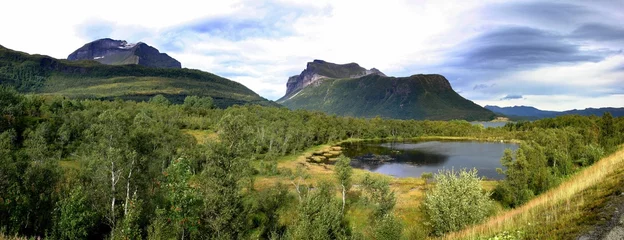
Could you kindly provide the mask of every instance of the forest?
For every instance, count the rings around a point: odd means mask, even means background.
[[[0,87],[0,231],[4,236],[43,237],[56,239],[408,239],[440,236],[480,222],[496,213],[496,207],[508,209],[520,206],[536,196],[560,184],[569,176],[617,150],[624,141],[624,118],[614,118],[608,113],[602,116],[563,116],[530,122],[510,123],[501,128],[487,128],[464,121],[426,121],[340,117],[307,111],[254,105],[234,106],[224,109],[216,108],[210,97],[187,96],[181,104],[173,104],[165,97],[158,95],[145,102],[121,100],[78,100],[55,96],[23,95],[10,88]],[[355,179],[348,158],[341,157],[335,165],[334,178],[311,181],[304,167],[289,169],[279,167],[279,159],[299,154],[316,146],[360,139],[407,139],[427,136],[444,137],[463,137],[482,140],[513,140],[521,143],[517,152],[506,151],[501,161],[505,179],[498,182],[491,192],[483,192],[475,172],[470,170],[436,173],[432,181],[435,186],[427,191],[423,205],[426,220],[415,234],[407,230],[407,223],[394,215],[396,197],[386,178],[368,174]],[[458,209],[453,203],[453,187],[465,186],[465,196],[479,203]],[[277,175],[287,176],[291,181],[258,188],[258,179]],[[209,133],[207,139],[199,140],[191,134],[198,131]],[[364,209],[359,216],[349,216],[355,208]],[[364,231],[354,231],[354,224],[365,224]],[[354,223],[353,218],[365,219]]]

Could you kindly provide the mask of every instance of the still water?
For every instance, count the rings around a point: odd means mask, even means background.
[[[484,122],[474,121],[476,122],[471,122],[471,124],[476,125],[481,125],[485,127],[486,128],[492,128],[501,127],[505,126],[508,122]]]
[[[447,169],[476,168],[480,176],[490,179],[502,179],[503,175],[497,173],[495,168],[501,168],[500,158],[507,147],[515,151],[519,145],[508,143],[470,141],[437,141],[415,142],[379,142],[363,141],[343,144],[343,154],[352,159],[351,163],[353,167],[398,177],[420,177],[422,173],[427,172],[437,173],[440,169]]]

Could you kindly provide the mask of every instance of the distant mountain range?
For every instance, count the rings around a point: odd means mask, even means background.
[[[105,57],[93,60],[73,61],[54,58],[42,55],[33,55],[8,49],[0,46],[0,84],[15,87],[19,92],[47,95],[59,95],[82,99],[112,99],[117,98],[142,101],[147,100],[155,95],[162,94],[174,103],[182,103],[185,97],[191,95],[212,97],[217,107],[225,107],[237,104],[256,104],[268,106],[280,106],[275,103],[265,99],[241,84],[210,73],[197,70],[185,69],[179,69],[179,63],[175,59],[162,61],[168,63],[163,66],[158,64],[150,65],[156,59],[168,56],[144,44],[138,44],[131,47],[123,41],[105,39],[95,44],[91,43],[71,54],[70,58],[74,59],[89,58],[100,55]],[[108,61],[129,52],[135,55],[138,61],[126,61],[120,62]],[[128,47],[122,51],[111,50],[117,43]],[[102,42],[110,43],[109,47],[98,48]],[[101,64],[99,60],[113,65]],[[141,66],[146,64],[151,67]],[[151,59],[144,61],[140,59]]]
[[[513,118],[537,119],[554,117],[562,115],[579,115],[588,116],[592,115],[601,116],[606,112],[610,112],[614,117],[624,116],[624,108],[588,108],[581,110],[555,111],[550,111],[540,110],[534,107],[528,106],[500,107],[496,106],[486,105],[485,108],[490,110],[496,113],[504,115]]]
[[[115,40],[108,38],[104,38],[86,44],[69,55],[67,59],[71,61],[88,60],[93,60],[104,64],[115,65],[136,64],[149,67],[166,68],[181,68],[181,63],[175,59],[169,56],[165,53],[161,53],[155,48],[141,42],[135,44],[129,43],[123,40]]]
[[[373,68],[368,70],[355,63],[343,64],[335,64],[320,60],[316,60],[308,63],[306,68],[301,74],[288,78],[286,95],[277,101],[290,109],[302,109],[319,111],[343,116],[364,117],[370,118],[378,116],[386,118],[405,119],[421,119],[444,120],[458,119],[473,120],[490,120],[494,118],[494,113],[462,97],[453,90],[448,80],[442,76],[434,74],[426,75],[420,74],[407,77],[388,77],[380,71]]]

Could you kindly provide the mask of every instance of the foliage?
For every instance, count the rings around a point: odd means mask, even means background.
[[[387,180],[370,175],[361,177],[350,173],[348,159],[341,158],[335,167],[337,175],[327,177],[344,184],[345,202],[337,198],[344,188],[318,183],[320,179],[309,179],[306,166],[290,169],[277,168],[276,159],[286,155],[297,154],[314,146],[355,138],[410,138],[426,136],[464,136],[495,139],[517,139],[524,142],[516,152],[507,151],[502,160],[505,179],[499,183],[493,195],[505,206],[515,207],[556,185],[565,178],[613,151],[617,145],[624,142],[624,118],[568,116],[485,129],[463,121],[423,121],[374,118],[369,119],[331,116],[321,113],[251,105],[231,107],[227,109],[209,108],[209,98],[189,97],[187,105],[172,105],[150,102],[83,100],[20,94],[3,86],[0,90],[0,228],[4,234],[30,237],[115,239],[128,238],[170,239],[175,238],[229,239],[284,238],[290,237],[315,238],[307,232],[318,233],[319,238],[345,238],[361,236],[352,231],[351,214],[364,217],[361,237],[382,238],[398,238],[404,224],[393,215],[396,198]],[[14,54],[0,60],[28,58],[37,60],[53,72],[48,81],[62,74],[81,76],[75,68],[93,63],[48,62],[49,57]],[[95,65],[84,70],[98,76],[121,73],[147,77],[152,73],[133,67],[112,67]],[[266,172],[287,182],[290,176],[293,187],[254,184],[255,177]],[[362,179],[360,186],[350,191],[351,182]],[[269,171],[258,171],[261,162],[267,163]],[[183,73],[153,70],[174,75]]]
[[[388,180],[384,178],[378,177],[368,174],[367,173],[362,181],[362,186],[369,202],[375,207],[373,218],[382,217],[387,214],[391,214],[391,211],[394,207],[396,203],[395,193],[390,189]]]
[[[86,239],[93,230],[98,219],[97,212],[92,211],[89,199],[82,187],[80,186],[72,189],[67,197],[62,199],[58,202],[55,210],[56,216],[53,235],[55,239]]]
[[[492,213],[493,203],[489,198],[490,194],[482,191],[480,180],[476,169],[468,170],[463,169],[458,172],[451,170],[440,171],[435,177],[436,186],[428,192],[423,203],[424,208],[429,220],[433,227],[433,233],[439,236],[447,232],[460,230],[466,226],[478,223],[484,220],[488,215]]]
[[[349,234],[348,229],[344,222],[343,215],[340,209],[340,202],[333,197],[333,189],[329,183],[321,183],[318,187],[310,192],[304,199],[299,206],[298,211],[298,219],[294,226],[289,228],[286,236],[291,239],[345,239]]]
[[[342,197],[342,212],[344,212],[346,201],[346,192],[350,191],[351,185],[352,168],[350,165],[350,159],[342,155],[338,159],[335,165],[335,171],[336,177],[341,187]]]

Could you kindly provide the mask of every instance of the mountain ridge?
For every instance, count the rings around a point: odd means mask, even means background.
[[[491,105],[486,105],[485,108],[497,113],[511,117],[517,117],[533,119],[537,119],[554,117],[564,115],[573,115],[573,114],[586,116],[595,115],[601,115],[606,112],[610,112],[614,117],[619,117],[624,116],[624,108],[607,107],[599,108],[593,108],[577,109],[562,111],[555,111],[541,110],[531,106],[524,106],[502,107]]]
[[[111,100],[115,98],[130,100],[144,101],[156,95],[160,94],[165,96],[175,103],[183,103],[185,96],[207,96],[213,98],[216,106],[225,107],[233,105],[256,104],[268,106],[279,106],[279,105],[260,96],[240,83],[210,73],[192,69],[160,68],[147,67],[135,64],[127,65],[107,65],[94,61],[73,61],[53,58],[48,56],[21,52],[2,47],[0,51],[0,85],[15,87],[19,92],[49,95],[59,95],[81,99],[102,99]]]
[[[313,84],[307,86],[288,98],[282,99],[281,104],[291,109],[302,109],[322,112],[344,116],[372,118],[378,116],[385,118],[403,119],[434,120],[450,120],[454,119],[475,120],[490,120],[496,117],[494,113],[457,94],[452,88],[451,84],[444,76],[437,74],[417,74],[407,77],[389,77],[376,74],[371,74],[356,78],[345,78],[339,79],[327,78],[318,80]]]
[[[322,60],[316,59],[311,62],[308,62],[305,69],[298,75],[290,76],[287,82],[287,90],[284,96],[276,101],[281,102],[297,94],[301,90],[307,86],[315,83],[321,79],[326,79],[355,78],[372,74],[384,76],[387,76],[376,68],[366,69],[356,63],[336,64]]]
[[[135,64],[149,67],[162,68],[181,68],[181,63],[167,54],[166,53],[162,53],[157,49],[142,42],[135,43],[129,43],[124,40],[114,40],[110,38],[103,38],[91,42],[84,45],[73,52],[67,57],[67,60],[74,61],[87,60],[91,60],[99,62],[103,64],[114,65]]]

